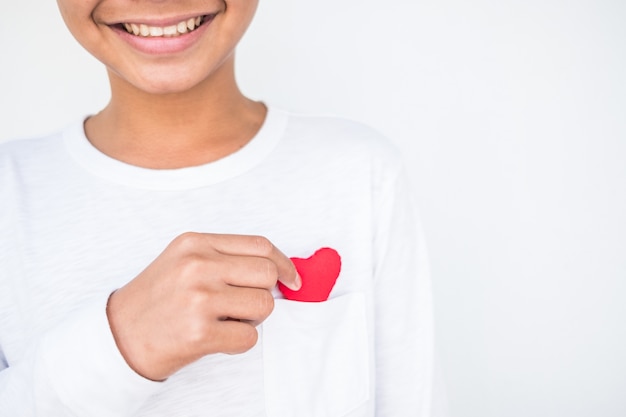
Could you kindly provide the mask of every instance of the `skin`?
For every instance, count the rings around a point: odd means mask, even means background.
[[[100,113],[87,120],[85,128],[88,137],[94,146],[109,156],[134,165],[158,169],[192,166],[214,161],[239,149],[251,139],[262,125],[266,112],[264,105],[250,100],[241,93],[236,83],[234,73],[234,50],[253,17],[258,1],[252,0],[142,0],[57,0],[59,7],[68,28],[83,47],[106,66],[111,84],[111,101]],[[110,26],[114,23],[140,22],[158,19],[217,13],[201,40],[186,51],[166,56],[152,56],[138,52],[121,39]]]
[[[265,119],[266,107],[241,95],[234,74],[234,50],[252,20],[258,0],[58,0],[59,9],[69,29],[79,43],[106,66],[111,86],[111,101],[102,111],[85,122],[85,132],[91,143],[103,153],[126,163],[151,169],[169,169],[200,165],[217,160],[238,150],[254,137]],[[300,289],[301,281],[291,261],[265,237],[186,233],[177,238],[140,274],[110,296],[106,314],[118,348],[131,368],[148,379],[164,380],[185,366],[208,354],[219,353],[235,354],[245,352],[254,346],[258,337],[256,326],[269,316],[273,308],[271,291],[279,280],[292,289]],[[124,41],[114,29],[115,24],[151,22],[155,19],[182,20],[186,17],[212,14],[216,15],[197,42],[182,52],[156,55],[140,52]]]
[[[300,287],[292,262],[264,237],[186,233],[175,239],[158,258],[133,280],[111,295],[107,310],[110,326],[119,349],[129,365],[140,375],[153,380],[164,380],[180,369],[206,355],[216,353],[236,354],[245,352],[256,344],[258,336],[255,326],[268,317],[274,306],[271,290],[279,280],[295,288]]]

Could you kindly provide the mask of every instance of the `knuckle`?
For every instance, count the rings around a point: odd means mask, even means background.
[[[258,249],[259,253],[266,256],[271,254],[274,250],[274,246],[269,239],[263,236],[253,236],[253,241],[256,248]]]
[[[201,235],[197,233],[193,232],[185,232],[175,238],[172,244],[176,249],[183,253],[192,253],[196,251],[199,245],[201,239]]]
[[[210,331],[208,327],[206,322],[202,320],[191,320],[186,323],[184,329],[185,329],[183,333],[185,337],[187,346],[194,350],[200,349],[205,345]]]
[[[236,344],[233,348],[234,348],[234,353],[243,353],[253,348],[256,344],[258,340],[258,333],[255,327],[247,325],[242,327],[242,329],[238,336]]]
[[[265,259],[260,261],[264,264],[259,268],[264,271],[263,281],[264,287],[270,288],[274,286],[277,280],[278,276],[278,269],[275,263],[269,260]]]
[[[188,284],[192,285],[192,288],[195,288],[195,284],[199,284],[201,279],[204,277],[206,268],[205,265],[205,259],[196,254],[189,254],[180,260],[179,267],[179,280],[180,284]]]
[[[270,315],[274,308],[274,299],[269,291],[262,291],[258,297],[257,302],[257,310],[259,317],[262,321]]]

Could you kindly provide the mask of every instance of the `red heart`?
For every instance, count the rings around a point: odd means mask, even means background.
[[[302,288],[298,291],[291,290],[279,282],[278,285],[280,290],[287,299],[295,301],[310,302],[321,302],[327,300],[335,284],[341,269],[341,259],[337,251],[331,248],[321,248],[314,253],[311,257],[305,259],[301,258],[290,258],[294,264],[302,280]]]

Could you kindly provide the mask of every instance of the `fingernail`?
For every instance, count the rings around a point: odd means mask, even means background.
[[[293,286],[292,290],[296,291],[300,290],[302,286],[302,280],[298,272],[296,270],[296,275]]]

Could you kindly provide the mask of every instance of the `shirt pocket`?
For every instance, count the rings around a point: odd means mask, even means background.
[[[263,325],[263,351],[267,417],[343,417],[369,399],[369,363],[365,297],[360,293],[353,293],[319,303],[308,303],[279,299],[275,300],[275,309]]]

